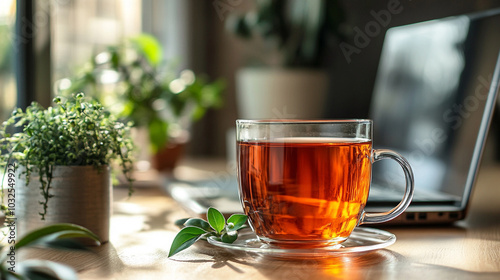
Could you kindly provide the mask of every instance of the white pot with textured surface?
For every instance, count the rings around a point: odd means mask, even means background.
[[[42,221],[39,213],[43,211],[43,206],[38,202],[44,200],[40,192],[40,185],[38,171],[31,172],[28,186],[26,184],[25,175],[21,175],[16,185],[16,203],[17,233],[19,238],[30,231],[45,226],[58,223],[73,223],[87,228],[96,234],[103,243],[109,241],[109,232],[112,196],[110,174],[110,168],[106,166],[98,170],[92,166],[55,166],[53,170],[53,177],[50,186],[49,194],[54,196],[48,199],[47,213]]]
[[[321,118],[325,105],[328,86],[328,76],[326,72],[321,70],[307,69],[265,68],[245,68],[238,71],[236,76],[237,96],[237,101],[239,118],[250,119],[260,119],[264,118],[281,119],[288,119],[292,118],[301,119],[312,119]]]

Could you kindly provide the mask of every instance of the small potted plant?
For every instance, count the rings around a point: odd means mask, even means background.
[[[133,144],[129,136],[129,125],[119,122],[96,101],[86,101],[82,92],[66,100],[59,97],[54,98],[55,106],[45,109],[35,102],[24,110],[16,109],[8,120],[3,123],[0,130],[0,143],[3,151],[0,157],[0,166],[4,166],[4,174],[8,175],[8,187],[15,191],[15,214],[18,220],[18,233],[21,234],[46,225],[57,223],[74,223],[90,229],[104,242],[108,241],[111,197],[110,165],[114,159],[118,159],[122,171],[131,185],[132,157]],[[20,132],[10,133],[17,128],[23,128]],[[130,184],[129,193],[133,192]]]
[[[190,70],[183,70],[178,74],[168,66],[163,59],[162,46],[154,36],[143,34],[132,38],[120,45],[108,47],[106,51],[102,52],[91,58],[74,77],[63,79],[57,82],[56,88],[61,94],[83,91],[90,95],[115,112],[122,118],[129,121],[141,132],[147,134],[148,145],[153,164],[158,170],[172,170],[182,152],[184,145],[189,139],[189,130],[192,122],[201,119],[208,109],[221,106],[224,82],[220,80],[210,83],[202,77],[196,75]]]
[[[245,13],[234,13],[226,20],[226,26],[229,31],[239,37],[248,41],[246,45],[251,56],[251,63],[236,73],[237,99],[239,118],[320,118],[326,99],[329,79],[326,69],[327,59],[337,38],[343,38],[344,15],[343,11],[337,0],[311,0],[307,1],[293,0],[259,0],[253,9]]]

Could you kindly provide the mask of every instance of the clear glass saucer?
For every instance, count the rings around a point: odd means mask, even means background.
[[[387,247],[396,241],[396,236],[389,232],[383,230],[363,227],[357,227],[352,233],[348,239],[342,243],[337,245],[324,247],[307,249],[301,248],[296,249],[292,248],[281,248],[275,245],[268,244],[260,241],[252,231],[245,231],[240,233],[237,240],[231,244],[218,241],[213,236],[206,239],[210,244],[227,249],[249,252],[278,257],[330,257],[349,253],[362,252],[366,252]]]

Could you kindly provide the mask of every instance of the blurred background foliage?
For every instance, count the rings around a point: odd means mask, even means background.
[[[222,106],[222,94],[226,83],[220,79],[213,82],[208,82],[207,78],[196,74],[189,69],[183,70],[178,73],[174,70],[174,66],[163,60],[162,46],[156,38],[148,34],[141,34],[126,40],[121,45],[108,46],[106,51],[97,54],[81,67],[74,76],[57,81],[56,90],[63,94],[70,94],[76,92],[84,92],[97,99],[112,111],[125,120],[132,121],[135,126],[147,128],[152,152],[157,152],[173,139],[180,136],[183,131],[188,130],[192,122],[201,119],[209,108],[217,108]]]
[[[324,57],[331,48],[336,38],[344,38],[346,33],[344,10],[337,0],[257,0],[255,8],[243,13],[233,13],[226,22],[227,29],[238,36],[245,39],[260,39],[265,48],[271,51],[280,53],[280,66],[289,67],[318,67],[324,65]]]

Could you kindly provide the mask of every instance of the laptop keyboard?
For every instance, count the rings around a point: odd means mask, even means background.
[[[413,198],[412,203],[430,203],[442,203],[446,204],[455,203],[460,200],[457,197],[450,195],[434,191],[426,190],[415,190]],[[368,201],[369,203],[373,202],[377,203],[384,202],[398,202],[402,200],[403,194],[403,190],[396,190],[382,187],[378,185],[372,185],[369,196]]]

